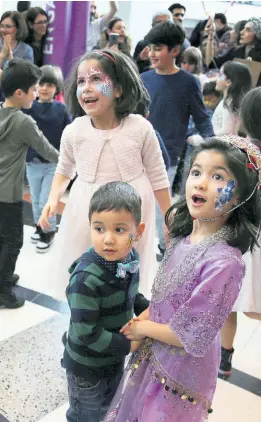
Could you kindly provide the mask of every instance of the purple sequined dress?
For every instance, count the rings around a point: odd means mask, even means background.
[[[155,280],[150,308],[150,320],[169,325],[179,338],[184,348],[175,347],[156,341],[148,340],[131,359],[104,422],[204,422],[212,411],[211,405],[216,386],[217,374],[220,361],[220,330],[231,311],[240,289],[245,270],[240,251],[227,245],[225,241],[226,230],[222,229],[214,235],[196,245],[190,244],[190,239],[174,240],[168,249]]]

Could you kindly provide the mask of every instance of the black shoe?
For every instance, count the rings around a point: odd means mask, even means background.
[[[10,289],[6,289],[6,291],[2,292],[0,292],[0,308],[15,309],[19,308],[23,306],[25,302],[25,300],[17,298],[14,293],[12,293]]]
[[[222,347],[221,348],[221,361],[220,366],[218,371],[219,373],[220,374],[228,376],[231,374],[232,370],[232,359],[234,351],[234,349],[229,350]]]
[[[41,235],[43,232],[41,228],[41,227],[36,225],[36,229],[34,233],[32,234],[31,238],[31,242],[35,244],[39,242],[41,239]]]
[[[37,243],[36,250],[39,253],[44,253],[48,251],[49,250],[54,239],[55,233],[55,231],[51,232],[43,233],[42,232],[40,241]]]
[[[68,338],[67,336],[67,332],[65,332],[62,337],[62,342],[64,346],[66,346]]]
[[[166,250],[166,249],[161,247],[159,243],[158,245],[158,248],[161,254],[164,255]]]
[[[13,274],[11,280],[11,285],[14,286],[16,285],[20,278],[20,276],[16,274]]]

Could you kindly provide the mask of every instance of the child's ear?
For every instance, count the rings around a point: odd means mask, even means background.
[[[174,58],[178,56],[180,51],[180,46],[177,46],[175,47],[171,50],[171,52]]]
[[[143,222],[141,223],[140,224],[137,229],[135,240],[136,241],[138,241],[141,237],[145,229],[145,223]]]

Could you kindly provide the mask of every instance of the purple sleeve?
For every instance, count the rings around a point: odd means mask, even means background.
[[[245,270],[244,264],[241,260],[227,257],[223,259],[206,263],[201,272],[199,285],[195,288],[190,297],[175,313],[169,322],[169,326],[175,333],[183,345],[187,353],[199,357],[204,356],[220,330],[231,311],[240,291]]]

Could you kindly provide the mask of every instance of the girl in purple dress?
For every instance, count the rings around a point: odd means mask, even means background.
[[[128,339],[142,343],[139,351],[132,357],[104,422],[196,422],[205,421],[212,412],[212,403],[220,360],[220,330],[232,309],[240,290],[245,270],[241,255],[255,245],[260,224],[260,152],[255,146],[245,139],[234,136],[224,136],[209,139],[194,150],[186,186],[186,197],[170,209],[166,217],[171,239],[170,243],[155,280],[152,292],[152,300],[149,308],[137,319],[132,320],[122,330]]]

